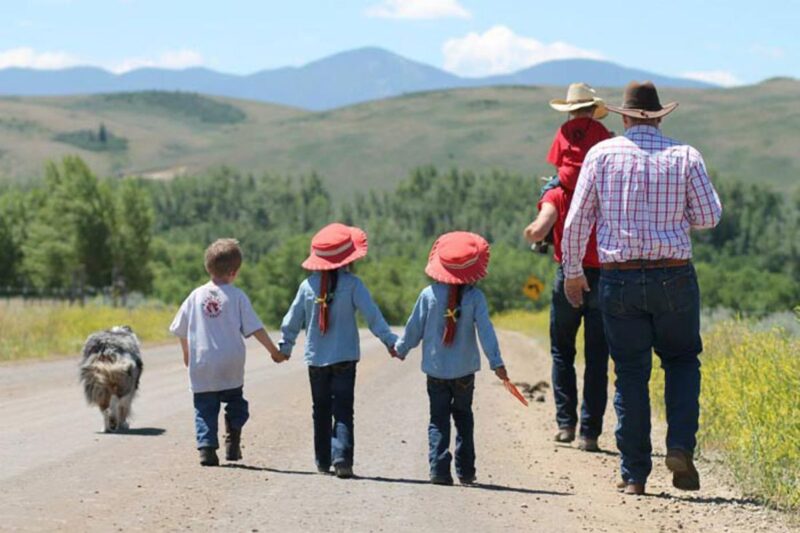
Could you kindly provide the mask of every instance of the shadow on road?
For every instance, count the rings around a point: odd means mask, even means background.
[[[227,463],[219,466],[226,468],[228,468],[257,471],[294,475],[322,475],[314,471],[307,471],[285,470],[275,468],[233,463]]]
[[[661,492],[663,493],[653,494],[650,496],[657,498],[680,501],[688,503],[720,505],[751,505],[760,507],[764,507],[762,503],[755,499],[747,498],[734,498],[720,497],[686,496],[674,495]]]
[[[120,435],[143,436],[159,436],[165,433],[167,431],[163,428],[147,427],[142,427],[140,428],[134,428],[123,430],[119,430],[112,432],[107,433],[100,431],[96,434],[103,435]]]
[[[571,493],[513,487],[499,485],[486,483],[478,483],[471,485],[461,485],[462,488],[472,490],[476,489],[503,492],[512,492],[524,494],[563,496],[571,496]],[[388,483],[418,484],[427,485],[431,485],[430,480],[398,478],[388,478],[379,476],[375,477],[361,476],[356,476],[355,480],[363,480]]]
[[[478,489],[501,492],[511,492],[523,494],[559,496],[572,496],[572,493],[514,487],[485,483],[477,483],[473,485],[462,485],[461,487],[466,489],[473,490]],[[221,467],[293,475],[307,475],[320,476],[319,472],[311,471],[285,470],[276,468],[256,466],[252,465],[230,463],[226,463]],[[430,481],[425,479],[391,478],[380,476],[356,476],[352,477],[354,481],[370,481],[384,483],[393,483],[419,485],[431,485]]]

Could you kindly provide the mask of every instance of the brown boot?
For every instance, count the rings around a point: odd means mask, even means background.
[[[628,495],[645,495],[645,485],[638,483],[631,483],[621,480],[615,485],[618,491]]]
[[[582,436],[579,439],[578,448],[583,451],[590,452],[596,452],[600,451],[597,438],[594,438]]]
[[[574,441],[576,432],[574,427],[566,427],[564,428],[560,428],[554,437],[554,442],[566,443],[570,443]]]
[[[242,459],[241,446],[240,447],[241,437],[241,429],[232,429],[226,419],[226,433],[225,438],[226,454],[225,458],[229,461],[237,461]]]
[[[201,466],[219,466],[219,460],[215,448],[208,447],[204,447],[199,449],[199,457]]]
[[[681,449],[669,449],[665,461],[666,466],[673,474],[673,486],[681,490],[695,491],[700,489],[700,485],[699,474],[693,463],[693,457],[691,453]]]

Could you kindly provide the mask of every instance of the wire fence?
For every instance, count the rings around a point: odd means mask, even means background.
[[[58,303],[69,305],[85,305],[88,300],[97,301],[103,304],[113,306],[126,306],[128,295],[120,291],[118,287],[111,286],[102,288],[88,287],[48,288],[0,286],[0,305],[10,306],[14,304],[31,305],[41,305]]]

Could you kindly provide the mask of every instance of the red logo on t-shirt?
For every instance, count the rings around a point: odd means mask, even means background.
[[[214,293],[209,293],[203,301],[202,304],[203,313],[210,318],[214,318],[218,317],[221,313],[223,307],[221,299]]]

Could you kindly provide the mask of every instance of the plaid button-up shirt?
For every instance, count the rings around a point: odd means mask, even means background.
[[[562,244],[564,273],[567,278],[576,278],[583,274],[581,263],[592,226],[596,223],[599,256],[602,263],[621,262],[632,260],[691,259],[690,229],[712,228],[719,222],[722,208],[718,196],[709,179],[702,156],[696,149],[665,136],[656,127],[640,125],[628,129],[624,135],[600,143],[591,149],[584,162],[565,225]]]

